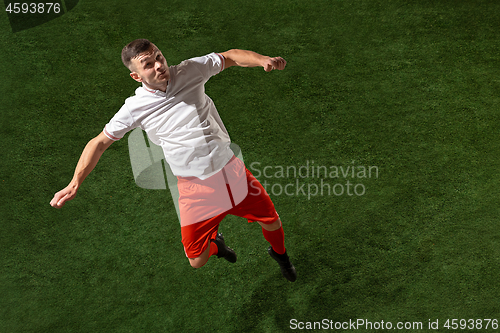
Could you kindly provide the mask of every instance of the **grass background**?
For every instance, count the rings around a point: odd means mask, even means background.
[[[302,321],[365,319],[375,322],[423,322],[439,320],[441,332],[446,319],[499,318],[500,234],[499,230],[500,78],[500,2],[492,0],[434,0],[200,1],[107,1],[83,0],[68,13],[39,26],[13,33],[6,12],[0,13],[1,132],[0,155],[0,332],[288,332],[292,318]],[[241,146],[247,166],[256,161],[263,166],[305,165],[307,161],[326,166],[378,166],[378,179],[325,179],[331,183],[360,182],[367,188],[364,196],[303,196],[271,195],[284,224],[288,250],[299,273],[296,283],[285,281],[266,252],[267,244],[258,227],[231,216],[220,225],[228,243],[240,256],[236,265],[213,259],[201,270],[192,270],[184,256],[177,217],[169,192],[140,189],[134,184],[126,138],[110,146],[75,198],[60,211],[48,206],[53,194],[69,183],[79,156],[88,139],[96,136],[137,86],[119,60],[122,46],[136,38],[149,38],[161,48],[170,64],[215,51],[242,48],[273,56],[281,55],[289,62],[285,71],[266,73],[260,69],[232,68],[212,78],[206,85],[234,142]],[[267,182],[283,186],[296,180],[292,178],[273,178]],[[298,179],[304,184],[318,184],[319,178]]]

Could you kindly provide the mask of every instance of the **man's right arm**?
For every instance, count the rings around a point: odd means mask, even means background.
[[[96,165],[102,154],[114,141],[109,139],[102,131],[98,136],[89,141],[82,153],[75,170],[73,178],[67,187],[56,193],[50,203],[52,207],[59,208],[63,207],[66,201],[72,200],[75,196],[82,182],[90,173]]]

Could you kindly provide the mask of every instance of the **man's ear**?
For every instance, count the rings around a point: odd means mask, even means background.
[[[131,72],[130,75],[134,80],[138,82],[142,82],[142,78],[140,78],[137,72]]]

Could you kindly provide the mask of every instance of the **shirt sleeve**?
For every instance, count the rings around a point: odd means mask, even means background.
[[[135,124],[133,119],[129,111],[127,106],[124,104],[118,112],[114,116],[105,126],[103,131],[106,136],[113,141],[117,141],[122,138],[128,132],[133,129],[137,127]]]
[[[210,53],[210,54],[200,57],[190,59],[191,62],[195,63],[201,72],[206,81],[211,77],[219,73],[224,69],[225,61],[224,57],[218,53]]]

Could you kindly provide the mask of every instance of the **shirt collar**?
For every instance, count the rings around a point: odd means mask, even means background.
[[[154,94],[158,96],[165,97],[167,93],[160,90],[154,90],[146,87],[144,83],[142,83],[142,88],[146,91],[150,93]],[[168,90],[168,86],[167,84],[167,88]]]

